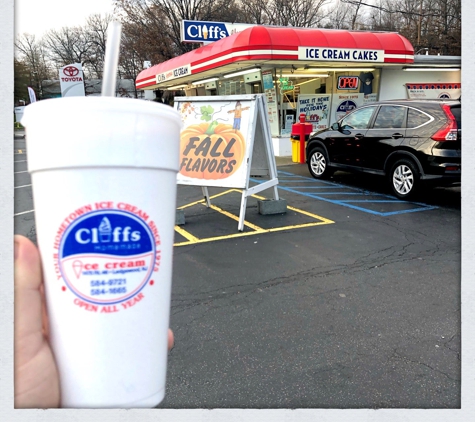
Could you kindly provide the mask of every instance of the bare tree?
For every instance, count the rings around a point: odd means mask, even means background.
[[[51,78],[54,72],[52,64],[47,60],[47,50],[45,46],[41,41],[37,41],[35,35],[32,35],[25,33],[16,40],[15,45],[19,63],[23,64],[24,71],[29,73],[29,78],[28,84],[35,89],[36,94],[40,98],[42,98],[42,81]]]
[[[440,54],[446,55],[461,51],[460,37],[457,35],[461,33],[461,0],[435,0],[435,4],[440,13],[438,17],[435,20],[433,28],[438,35]]]
[[[135,79],[142,69],[144,61],[150,61],[155,65],[197,48],[199,44],[181,43],[181,25],[182,20],[233,22],[268,25],[303,27],[319,27],[342,29],[364,29],[397,31],[411,42],[417,52],[428,50],[431,54],[461,55],[461,0],[114,0],[115,14],[122,22],[121,52],[119,58],[119,78]],[[88,78],[102,78],[107,31],[112,16],[91,15],[83,27],[68,27],[50,31],[38,42],[33,35],[23,34],[16,42],[18,68],[29,72],[29,84],[34,87],[41,99],[41,81],[55,77],[58,68],[73,62],[81,63]]]
[[[21,100],[26,103],[28,96],[28,92],[27,88],[30,83],[30,73],[28,68],[25,63],[15,58],[14,61],[14,101],[15,105],[20,104]]]
[[[352,17],[350,30],[354,30],[357,29],[356,26],[358,15],[360,11],[362,4],[362,0],[358,0],[353,3]]]
[[[396,31],[405,36],[412,44],[417,52],[427,48],[429,52],[447,55],[460,55],[461,49],[461,0],[341,0],[342,2],[355,5],[359,3],[363,6],[372,9],[371,16],[372,29]]]
[[[328,29],[349,29],[351,20],[352,10],[352,5],[345,3],[341,2],[340,0],[336,0],[336,2],[327,14],[325,21],[324,27]]]
[[[89,70],[89,75],[93,78],[102,79],[105,53],[107,36],[107,30],[110,23],[113,19],[113,15],[107,14],[103,17],[99,14],[93,14],[88,17],[86,21],[86,25],[84,29],[87,38],[91,45],[87,51],[87,58],[85,58],[85,62]]]
[[[269,17],[269,24],[281,26],[308,27],[317,27],[325,17],[322,6],[327,5],[330,0],[270,0],[267,5],[266,9],[266,13]]]
[[[263,25],[269,24],[269,17],[267,12],[269,8],[270,10],[269,4],[271,0],[239,0],[239,7],[241,19],[240,22],[243,23],[250,23],[254,24]]]
[[[72,63],[81,63],[84,67],[85,73],[88,77],[90,74],[88,66],[89,64],[89,57],[93,44],[86,32],[82,27],[64,27],[59,30],[51,30],[45,34],[44,38],[43,38],[45,46],[48,50],[49,58],[59,67]]]
[[[198,44],[181,43],[181,21],[186,20],[203,20],[234,21],[239,11],[234,0],[114,0],[117,13],[118,13],[129,37],[137,37],[139,33],[143,41],[144,50],[152,50],[151,45],[155,50],[155,60],[149,55],[149,59],[156,63],[190,51],[200,45]]]

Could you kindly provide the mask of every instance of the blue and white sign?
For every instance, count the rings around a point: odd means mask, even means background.
[[[350,100],[345,100],[338,105],[336,112],[341,114],[345,115],[351,111],[357,108],[357,105],[354,101]]]
[[[343,117],[347,114],[352,111],[356,108],[364,104],[364,94],[360,93],[358,94],[333,94],[331,111],[331,115],[330,119],[329,124],[331,124]]]
[[[101,211],[95,211],[87,213],[75,219],[61,237],[58,260],[58,265],[62,276],[68,288],[79,298],[88,303],[99,305],[115,304],[126,301],[139,293],[149,281],[155,262],[155,244],[152,232],[145,222],[137,216],[125,211],[114,211],[110,210],[105,212]]]
[[[341,48],[317,47],[303,47],[299,46],[298,51],[298,59],[301,60],[330,61],[339,61],[362,62],[384,62],[384,50],[349,49]]]
[[[187,43],[206,43],[213,42],[242,31],[250,27],[257,26],[252,24],[239,24],[205,21],[197,21],[183,20],[181,24],[181,41]]]

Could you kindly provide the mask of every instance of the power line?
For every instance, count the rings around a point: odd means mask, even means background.
[[[423,17],[437,17],[444,16],[454,18],[460,18],[460,16],[456,16],[451,14],[446,13],[442,13],[442,11],[431,13],[423,13],[412,11],[406,11],[398,9],[394,9],[392,10],[384,7],[380,5],[380,6],[375,5],[356,0],[339,0],[343,3],[351,4],[356,6],[361,5],[377,9],[385,12],[389,14],[393,14],[398,13],[396,14],[413,15]]]

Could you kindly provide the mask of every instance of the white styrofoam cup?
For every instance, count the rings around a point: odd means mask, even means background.
[[[38,101],[26,108],[22,123],[26,128],[28,167],[32,180],[37,239],[42,261],[52,349],[59,369],[62,408],[153,408],[164,399],[165,390],[172,270],[172,260],[176,203],[176,177],[179,167],[179,141],[181,122],[179,114],[169,106],[143,100],[109,97],[73,97]]]

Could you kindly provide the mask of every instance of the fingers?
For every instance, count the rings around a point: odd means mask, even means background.
[[[59,381],[57,370],[51,350],[43,335],[43,320],[46,316],[43,309],[43,285],[40,256],[38,251],[34,244],[23,236],[15,236],[15,256],[14,275],[15,305],[14,342],[15,408],[39,408],[58,407],[60,402]]]
[[[172,330],[170,329],[168,329],[168,350],[171,351],[174,346],[174,335]]]
[[[22,356],[27,359],[34,355],[37,351],[38,346],[41,342],[43,327],[43,306],[41,290],[42,282],[42,275],[40,257],[38,250],[34,244],[24,236],[17,235],[14,237],[15,245],[15,262],[14,266],[15,276],[15,284],[14,288],[15,296],[15,338],[22,350]],[[21,365],[21,361],[16,363]]]

